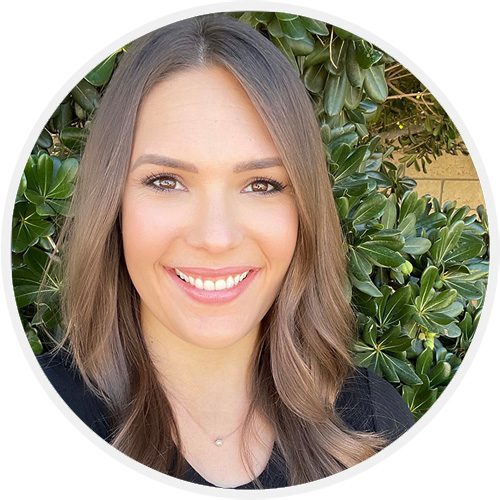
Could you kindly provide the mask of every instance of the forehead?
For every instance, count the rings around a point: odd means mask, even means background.
[[[182,71],[155,85],[141,103],[135,127],[133,157],[143,154],[163,154],[196,163],[201,166],[211,164],[232,165],[240,161],[264,157],[277,156],[277,151],[267,128],[243,87],[230,72],[218,66],[211,66]]]

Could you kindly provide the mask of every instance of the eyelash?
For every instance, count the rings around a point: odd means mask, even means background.
[[[163,180],[171,180],[178,182],[182,184],[178,177],[172,174],[166,175],[162,173],[160,174],[151,174],[145,177],[142,181],[143,184],[152,188],[162,193],[170,191],[176,191],[176,189],[172,189],[162,188],[156,185],[154,181]],[[288,186],[275,179],[263,177],[257,177],[250,180],[249,184],[246,186],[259,182],[266,183],[272,186],[274,188],[269,191],[257,191],[253,193],[263,195],[265,196],[279,193],[285,189]]]

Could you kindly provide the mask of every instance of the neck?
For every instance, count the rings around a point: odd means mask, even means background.
[[[246,406],[250,402],[249,384],[254,352],[259,336],[259,326],[235,343],[226,347],[209,348],[189,342],[171,332],[149,312],[141,308],[141,323],[147,348],[156,369],[167,392],[191,408],[225,412],[238,407]]]

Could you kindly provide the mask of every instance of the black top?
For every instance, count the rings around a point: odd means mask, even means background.
[[[407,405],[394,387],[389,383],[369,369],[359,367],[346,381],[336,402],[336,408],[343,420],[351,429],[365,432],[374,431],[387,435],[390,444],[412,426],[415,420]],[[81,420],[103,439],[110,441],[111,430],[106,422],[106,408],[101,400],[94,395],[84,383],[80,375],[72,369],[68,357],[63,354],[52,355],[48,353],[36,357],[47,377],[61,397]],[[265,489],[284,487],[288,486],[285,474],[286,466],[275,443],[272,453],[274,460],[270,460],[259,478]],[[215,486],[207,481],[188,464],[188,469],[182,479],[191,482],[208,486]],[[255,489],[254,482],[249,482],[234,489]]]

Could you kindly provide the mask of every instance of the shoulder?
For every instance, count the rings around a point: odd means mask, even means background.
[[[88,426],[102,438],[108,440],[110,439],[110,433],[107,421],[107,411],[103,401],[96,396],[84,382],[81,376],[73,364],[70,356],[62,351],[55,353],[46,353],[36,357],[44,373],[58,394],[77,416]]]
[[[415,420],[407,405],[397,390],[387,381],[369,369],[357,367],[347,379],[337,399],[336,409],[347,425],[353,429],[366,432],[378,432],[387,436],[391,442],[400,436],[414,424]]]

